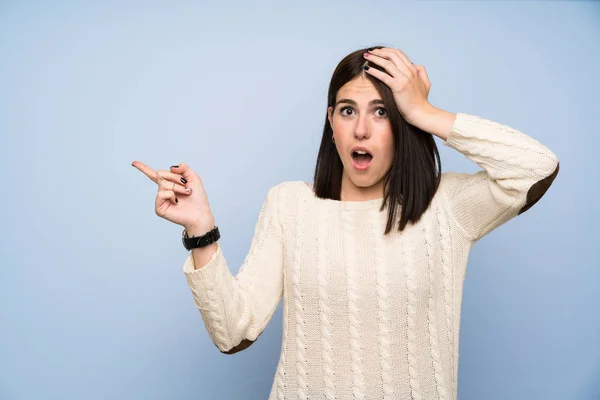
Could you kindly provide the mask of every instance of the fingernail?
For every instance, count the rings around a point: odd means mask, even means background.
[[[369,48],[368,51],[372,51],[376,48],[373,47],[371,48]]]
[[[192,189],[190,188],[185,188],[185,191],[189,193],[193,192],[192,191]]]
[[[365,65],[363,68],[366,72],[370,67]]]
[[[182,177],[181,179],[180,179],[183,184],[186,184],[187,182],[187,180]]]
[[[362,55],[365,57],[369,57],[369,53],[366,53],[366,52]]]
[[[171,168],[176,168],[180,167],[177,165],[173,165],[175,166],[171,166]]]
[[[178,203],[178,199],[176,197],[176,203]]]

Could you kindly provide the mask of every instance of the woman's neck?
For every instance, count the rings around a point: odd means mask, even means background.
[[[342,177],[342,181],[340,197],[340,201],[366,201],[380,199],[384,196],[383,190],[384,184],[384,179],[383,179],[371,186],[366,187],[362,187],[355,185],[348,176],[344,174]]]

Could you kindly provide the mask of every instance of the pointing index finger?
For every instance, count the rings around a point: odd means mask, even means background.
[[[153,169],[146,165],[138,161],[133,161],[132,165],[143,173],[150,179],[154,182],[157,183],[157,173]]]

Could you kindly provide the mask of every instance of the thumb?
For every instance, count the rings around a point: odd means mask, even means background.
[[[198,177],[196,175],[193,171],[189,166],[189,165],[184,162],[182,162],[177,165],[173,166],[171,166],[171,172],[182,175],[188,182],[191,182]]]
[[[431,84],[425,68],[423,65],[415,65],[415,66],[417,69],[419,77],[421,78],[426,85],[427,88],[431,88]]]

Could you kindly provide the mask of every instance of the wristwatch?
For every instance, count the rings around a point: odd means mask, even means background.
[[[216,225],[212,230],[201,236],[189,238],[185,229],[183,230],[182,235],[182,241],[183,245],[187,250],[191,250],[195,248],[201,248],[209,245],[216,242],[220,239],[220,233]]]

